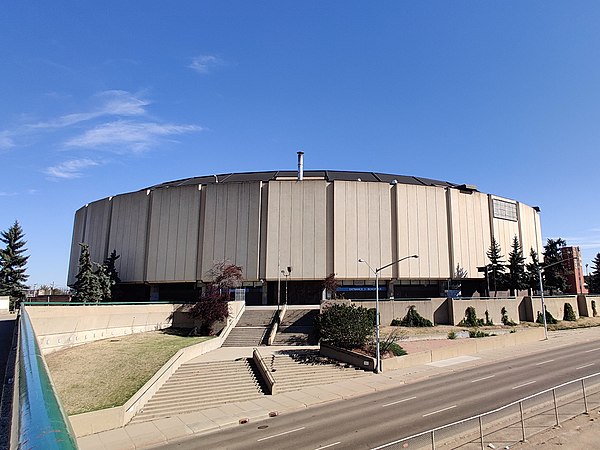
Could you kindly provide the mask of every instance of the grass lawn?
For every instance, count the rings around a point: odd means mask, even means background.
[[[72,415],[122,405],[150,379],[179,349],[210,339],[206,337],[185,337],[158,331],[148,332],[111,338],[65,349],[45,356],[56,389],[62,404],[68,415]]]

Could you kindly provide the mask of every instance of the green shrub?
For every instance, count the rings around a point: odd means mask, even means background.
[[[551,313],[547,311],[547,308],[545,311],[546,319],[546,323],[549,324],[557,324],[558,322],[551,314]],[[540,324],[543,324],[543,317],[541,312],[538,312],[536,322]]]
[[[391,326],[401,326],[402,324],[402,320],[400,319],[393,319],[391,323]]]
[[[472,327],[483,326],[484,324],[483,319],[477,319],[475,308],[470,306],[465,309],[465,316],[463,320],[457,325],[461,326]]]
[[[564,306],[564,311],[563,320],[568,321],[575,321],[577,320],[573,308],[570,303],[565,303]]]
[[[485,325],[488,326],[492,326],[494,325],[492,320],[489,317],[489,312],[486,308],[485,315]]]
[[[591,305],[593,313],[593,317],[596,317],[597,315],[596,303],[595,300],[591,300]]]
[[[429,320],[421,316],[416,310],[415,306],[411,304],[408,308],[406,316],[400,321],[400,326],[411,327],[434,327],[433,323]]]
[[[315,320],[315,328],[318,336],[323,341],[342,348],[351,349],[362,347],[366,344],[369,338],[373,334],[374,328],[372,313],[365,308],[353,305],[339,304],[334,304],[325,309]]]
[[[389,346],[388,351],[389,351],[395,356],[402,356],[407,354],[407,353],[401,346],[396,343],[393,343]]]
[[[369,308],[367,311],[368,315],[373,326],[374,327],[376,327],[377,317],[377,312],[376,308]]]
[[[472,338],[481,338],[490,336],[490,334],[479,330],[473,330],[469,331],[469,337]]]
[[[449,339],[453,340],[457,338],[457,335],[455,331],[452,331],[448,332],[448,339]]]
[[[507,311],[505,307],[502,307],[501,312],[502,317],[501,320],[503,324],[503,325],[510,326],[516,326],[516,323],[509,318],[507,314]]]

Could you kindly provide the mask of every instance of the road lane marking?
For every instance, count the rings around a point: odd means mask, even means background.
[[[432,412],[425,414],[421,417],[426,417],[431,415],[446,411],[454,408],[458,406],[457,405],[453,405],[453,406],[448,407]]]
[[[592,366],[594,365],[594,363],[590,363],[579,367],[574,368],[577,370]]]
[[[414,397],[407,398],[393,402],[386,404],[382,405],[382,407],[385,407],[397,404],[411,400],[418,398],[416,396],[412,396]]]
[[[476,379],[471,381],[471,383],[473,383],[489,379],[495,377],[495,375],[490,375],[488,376]]]
[[[585,353],[587,353],[595,351],[599,351],[600,349],[600,348],[593,348],[595,349],[586,350]]]
[[[545,361],[535,364],[537,366],[543,365],[548,363],[556,361],[553,359]]]
[[[319,447],[315,450],[319,450],[327,448],[332,447],[341,443],[341,441],[339,441],[337,442],[320,447]]]
[[[536,380],[532,380],[532,381],[516,386],[511,388],[512,390],[516,389],[532,384],[536,382]]]
[[[257,442],[258,442],[281,436],[305,429],[305,427],[300,427],[302,428],[299,428],[291,430],[274,435],[262,438],[257,440]]]

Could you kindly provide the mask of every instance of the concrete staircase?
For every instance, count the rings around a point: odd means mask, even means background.
[[[134,418],[131,423],[141,422],[168,416],[196,411],[233,402],[255,399],[263,396],[264,392],[260,382],[257,378],[254,363],[251,358],[244,358],[239,360],[231,361],[205,362],[183,364],[156,393]]]
[[[247,307],[236,325],[231,331],[222,346],[225,347],[254,347],[262,345],[266,345],[266,341],[269,330],[269,326],[276,311],[272,309],[251,309]]]
[[[288,309],[285,314],[282,322],[279,326],[273,345],[315,345],[318,343],[314,332],[314,321],[319,313],[319,309]]]
[[[291,350],[278,353],[266,358],[267,368],[271,370],[271,374],[276,382],[277,392],[280,393],[297,390],[307,387],[332,383],[346,379],[370,375],[370,373],[342,363],[320,356],[318,350]]]

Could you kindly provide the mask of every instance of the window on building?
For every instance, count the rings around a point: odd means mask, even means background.
[[[493,214],[494,218],[504,219],[505,220],[518,221],[517,212],[517,205],[514,203],[496,199],[493,199]]]

